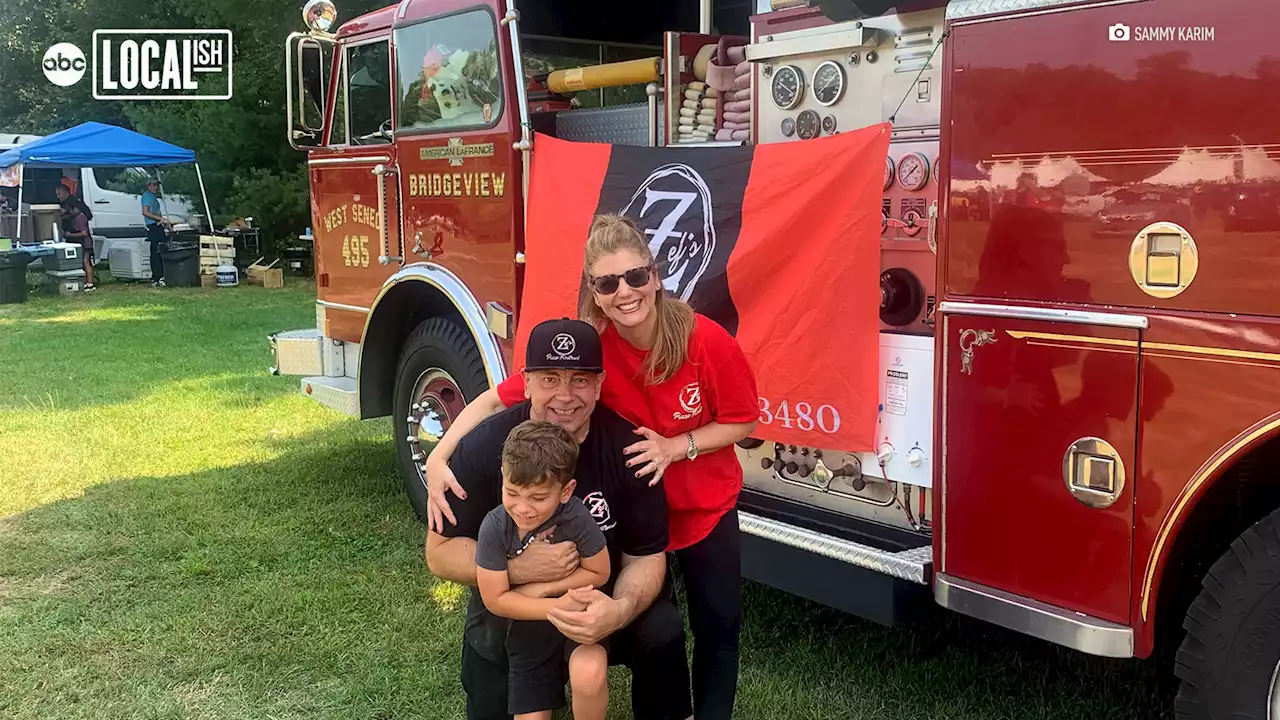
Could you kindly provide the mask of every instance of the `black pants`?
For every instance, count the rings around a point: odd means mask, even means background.
[[[150,262],[152,283],[164,278],[163,258],[161,252],[167,237],[163,227],[158,223],[147,226],[147,236],[150,246]]]
[[[739,636],[741,624],[741,541],[737,510],[732,510],[723,516],[711,533],[700,542],[674,553],[683,579],[694,645],[692,671],[693,704],[696,720],[729,720],[733,714],[739,667]]]
[[[610,665],[625,665],[632,671],[632,712],[635,720],[685,720],[693,714],[689,698],[689,679],[682,619],[672,599],[669,585],[649,609],[630,624],[609,638],[608,649]],[[489,654],[500,659],[492,660],[478,652],[464,636],[462,656],[462,683],[467,696],[467,720],[509,720],[512,716],[508,711],[508,669],[504,647],[490,648]]]

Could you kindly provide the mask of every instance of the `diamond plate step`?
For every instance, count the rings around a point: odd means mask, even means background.
[[[328,407],[353,417],[358,417],[358,399],[357,382],[355,378],[341,377],[312,376],[301,378],[300,385],[302,394]]]
[[[927,545],[898,552],[887,551],[748,513],[739,510],[739,525],[742,532],[878,572],[922,585],[927,585],[931,582],[932,559],[932,547]]]

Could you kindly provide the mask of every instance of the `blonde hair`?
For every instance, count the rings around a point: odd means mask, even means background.
[[[655,299],[656,324],[654,341],[645,361],[645,383],[655,385],[670,379],[686,361],[689,340],[695,323],[695,311],[686,303],[668,294],[660,284]],[[647,241],[631,219],[618,214],[602,214],[595,217],[590,228],[585,251],[583,278],[586,290],[581,296],[579,318],[601,330],[608,319],[596,303],[589,283],[589,268],[602,257],[627,249],[637,254],[647,266],[653,267],[655,262]]]

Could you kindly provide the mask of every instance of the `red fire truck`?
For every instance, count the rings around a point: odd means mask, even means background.
[[[746,577],[880,622],[894,624],[928,602],[1095,655],[1148,658],[1160,643],[1176,643],[1180,718],[1280,718],[1280,484],[1272,476],[1280,449],[1280,295],[1275,290],[1280,220],[1274,200],[1280,176],[1280,63],[1262,5],[1250,0],[775,0],[715,9],[705,0],[585,10],[540,0],[408,0],[339,24],[330,0],[312,0],[303,13],[310,31],[291,34],[287,44],[289,143],[308,154],[318,293],[316,327],[272,336],[276,373],[300,375],[302,393],[356,418],[391,417],[408,495],[421,512],[424,454],[464,404],[510,372],[523,278],[524,193],[535,131],[564,139],[640,145],[674,145],[682,92],[721,37],[745,47],[752,83],[751,143],[789,143],[893,119],[883,192],[880,446],[865,454],[768,442],[769,423],[791,422],[786,408],[770,408],[756,438],[737,448],[747,475],[740,506]],[[787,267],[826,283],[820,268]],[[822,338],[798,352],[822,353]]]

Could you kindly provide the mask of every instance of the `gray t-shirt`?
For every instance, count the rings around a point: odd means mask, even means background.
[[[568,502],[561,504],[549,519],[532,532],[523,537],[503,505],[496,506],[485,516],[478,534],[476,546],[476,563],[478,567],[494,571],[505,571],[509,559],[516,557],[533,541],[537,534],[554,527],[549,539],[553,542],[572,541],[577,545],[579,556],[585,558],[593,556],[606,548],[605,536],[582,501],[576,497],[571,497]]]

